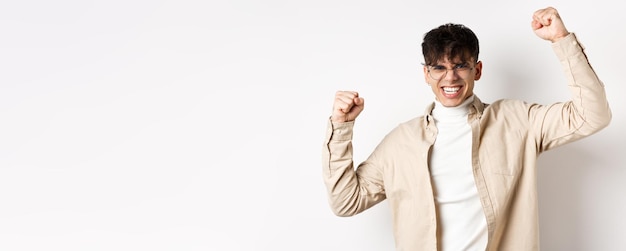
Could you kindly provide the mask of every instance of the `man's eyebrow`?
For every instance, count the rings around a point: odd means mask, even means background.
[[[450,63],[451,65],[456,66],[463,65],[467,65],[471,63],[469,61],[465,62],[464,61],[460,61],[458,62]],[[430,66],[444,66],[443,63],[438,62],[436,63]]]

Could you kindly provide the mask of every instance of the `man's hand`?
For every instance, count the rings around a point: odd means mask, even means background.
[[[335,97],[331,119],[334,122],[345,122],[354,121],[364,108],[364,99],[360,97],[357,92],[349,91],[337,91]]]
[[[548,41],[554,42],[568,35],[569,33],[565,27],[556,9],[550,7],[538,10],[533,14],[533,19],[531,23],[532,28],[536,35],[541,38]]]

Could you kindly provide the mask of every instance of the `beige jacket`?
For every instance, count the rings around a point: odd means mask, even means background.
[[[607,126],[612,118],[606,97],[603,83],[598,79],[574,33],[551,45],[565,72],[572,97],[571,101],[547,105],[531,104],[515,100],[501,100],[486,105],[476,96],[467,120],[472,129],[472,160],[474,177],[488,225],[488,250],[539,250],[538,202],[536,188],[537,179],[536,160],[541,152],[588,136]],[[384,138],[369,157],[355,169],[353,163],[352,136],[353,122],[341,123],[328,123],[326,139],[323,149],[323,177],[327,188],[331,208],[338,216],[351,216],[359,213],[386,199],[391,209],[396,249],[409,251],[428,250],[437,250],[437,218],[428,164],[429,152],[437,136],[437,130],[431,115],[433,104],[426,109],[426,114],[399,125]]]

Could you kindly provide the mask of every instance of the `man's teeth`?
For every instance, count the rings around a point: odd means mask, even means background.
[[[444,92],[447,93],[455,93],[459,91],[460,89],[460,87],[443,87]]]

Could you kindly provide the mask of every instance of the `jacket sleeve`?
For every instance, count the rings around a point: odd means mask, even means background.
[[[537,137],[538,150],[543,151],[577,140],[595,133],[609,125],[612,117],[606,96],[604,85],[600,80],[591,66],[584,51],[583,45],[579,43],[574,33],[571,34],[552,44],[553,50],[559,59],[568,82],[568,87],[572,96],[571,100],[546,106],[532,106],[529,114],[534,128],[539,128]]]
[[[386,198],[383,187],[382,171],[371,160],[373,157],[359,165],[357,169],[354,168],[353,160],[352,137],[354,122],[338,123],[334,123],[329,120],[327,128],[325,141],[322,152],[322,159],[323,177],[327,190],[330,207],[337,216],[350,216],[355,215],[365,210],[378,203]]]

